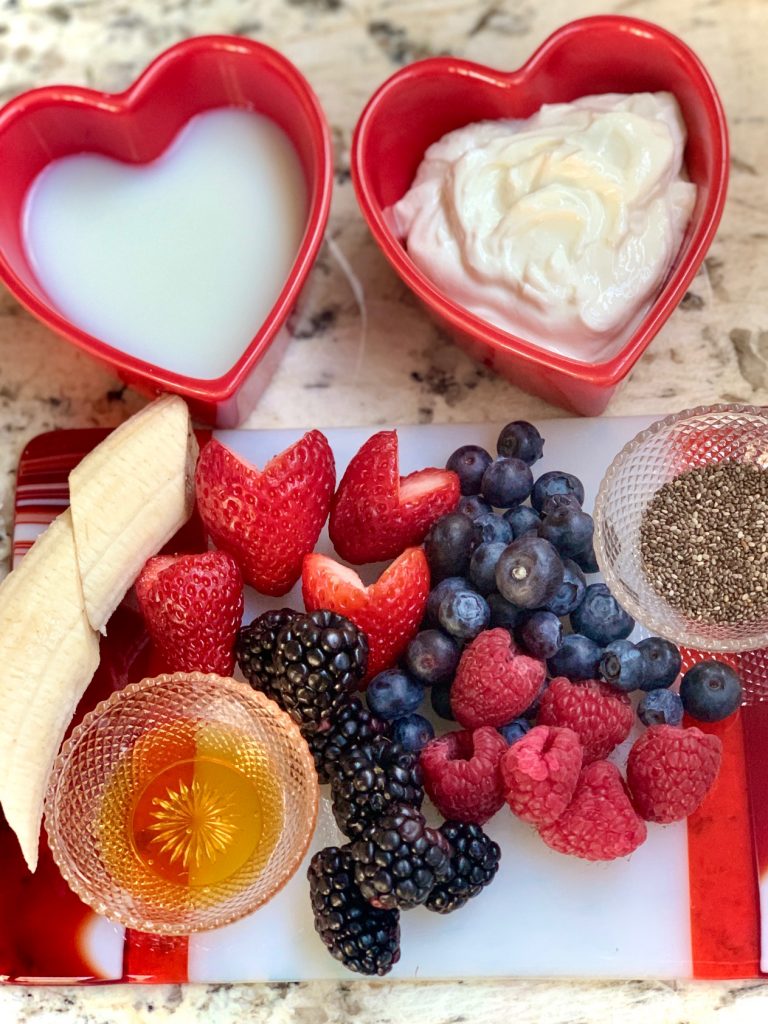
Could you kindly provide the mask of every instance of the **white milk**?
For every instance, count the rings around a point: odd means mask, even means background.
[[[304,177],[293,145],[281,129],[266,117],[237,109],[220,109],[197,115],[180,132],[167,151],[151,164],[136,167],[86,152],[54,161],[41,172],[29,191],[24,207],[23,235],[28,257],[51,302],[75,324],[116,348],[182,374],[203,378],[219,377],[236,361],[271,309],[288,276],[306,224],[308,202]]]

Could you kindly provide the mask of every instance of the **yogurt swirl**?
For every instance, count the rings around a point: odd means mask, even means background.
[[[409,254],[429,278],[451,298],[494,325],[585,362],[606,358],[619,347],[662,283],[677,253],[695,202],[696,187],[682,176],[685,129],[676,100],[668,93],[628,95],[606,94],[543,107],[527,121],[482,121],[449,133],[428,149],[409,192],[387,212],[396,234],[405,240]]]

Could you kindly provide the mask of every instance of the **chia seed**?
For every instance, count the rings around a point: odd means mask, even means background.
[[[707,465],[687,471],[664,485],[657,491],[643,514],[640,529],[640,550],[643,566],[650,584],[669,604],[692,620],[726,625],[760,620],[768,615],[768,472],[757,466],[733,461]]]

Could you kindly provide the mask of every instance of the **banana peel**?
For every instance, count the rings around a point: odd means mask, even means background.
[[[7,821],[16,834],[29,869],[35,872],[45,794],[53,763],[72,716],[99,663],[99,634],[146,561],[158,551],[188,519],[193,509],[193,485],[197,448],[186,404],[178,397],[165,397],[154,402],[109,435],[70,475],[71,506],[42,533],[18,567],[0,583],[0,802]]]
[[[79,570],[88,618],[94,629],[104,633],[107,622],[149,557],[157,552],[191,516],[194,502],[194,470],[198,453],[187,406],[179,396],[163,396],[122,424],[80,462],[70,475],[70,502]]]

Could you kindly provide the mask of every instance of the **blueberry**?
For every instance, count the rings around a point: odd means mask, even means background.
[[[659,637],[650,637],[639,642],[636,647],[641,651],[644,661],[643,680],[640,688],[647,692],[655,689],[666,688],[673,684],[681,670],[682,660],[679,650],[672,642]]]
[[[467,495],[461,497],[456,506],[455,511],[469,517],[473,520],[484,514],[492,512],[491,506],[482,498],[478,495]]]
[[[438,617],[441,627],[452,636],[461,641],[471,640],[487,627],[490,619],[490,610],[484,597],[469,589],[450,594],[443,599],[439,606]]]
[[[598,666],[601,654],[601,648],[591,639],[579,634],[570,634],[565,637],[559,651],[547,661],[548,671],[552,677],[562,676],[575,681],[596,678]]]
[[[502,554],[496,567],[496,581],[498,589],[504,598],[519,607],[532,609],[541,607],[557,593],[563,581],[564,572],[562,562],[556,550],[548,541],[533,535],[525,535],[508,546]]]
[[[517,539],[527,533],[532,532],[537,533],[540,523],[540,517],[537,511],[529,506],[519,505],[505,512],[503,517],[509,524],[512,530],[513,539]]]
[[[502,516],[490,512],[482,514],[475,519],[475,524],[479,532],[481,543],[501,542],[508,545],[513,539],[513,531],[509,522]]]
[[[574,494],[582,505],[584,500],[584,489],[580,480],[572,474],[562,471],[550,471],[539,477],[534,484],[531,495],[531,503],[536,510],[541,512],[547,498],[555,494]]]
[[[525,718],[519,718],[508,724],[500,727],[499,726],[498,731],[510,746],[523,738],[532,727],[530,722]]]
[[[603,652],[598,669],[599,677],[616,688],[625,692],[629,692],[639,689],[642,683],[645,669],[645,661],[642,653],[630,640],[620,639],[610,643]]]
[[[679,726],[682,722],[684,710],[682,701],[678,694],[668,689],[658,689],[646,693],[640,701],[637,708],[638,717],[645,726],[663,725]]]
[[[574,492],[551,494],[544,502],[541,511],[542,516],[545,516],[556,509],[563,508],[581,509],[582,503]]]
[[[392,733],[393,741],[400,744],[407,753],[418,753],[435,737],[435,731],[431,723],[420,714],[411,714],[396,721],[393,726]]]
[[[605,651],[611,651],[618,654],[622,654],[630,650],[636,649],[636,644],[627,638],[621,638],[613,641],[605,647]]]
[[[439,605],[448,594],[457,592],[461,590],[471,590],[472,586],[466,578],[458,576],[443,579],[431,590],[426,605],[425,620],[435,625],[439,624]]]
[[[530,495],[533,484],[533,477],[529,466],[520,459],[499,457],[490,464],[484,473],[481,492],[483,497],[491,506],[499,508],[510,508],[524,501]]]
[[[431,528],[424,542],[424,548],[433,582],[437,582],[447,577],[464,575],[468,571],[471,554],[478,542],[478,533],[471,519],[461,513],[453,512],[442,516]]]
[[[635,627],[635,621],[618,603],[604,583],[596,583],[588,586],[582,602],[571,614],[571,623],[575,631],[579,632],[603,646],[615,640],[627,638]]]
[[[574,555],[574,560],[585,574],[593,574],[599,572],[600,568],[597,561],[593,545],[591,543],[586,549]]]
[[[546,604],[546,610],[550,611],[559,616],[567,616],[580,605],[586,591],[586,583],[584,575],[575,562],[569,559],[563,559],[564,572],[562,584],[554,596]]]
[[[428,629],[417,634],[408,646],[404,659],[405,668],[421,685],[429,686],[452,680],[459,660],[460,652],[458,645],[452,639],[436,629]]]
[[[455,717],[452,711],[450,699],[451,689],[451,683],[445,683],[433,686],[430,691],[430,696],[432,707],[436,714],[443,719],[450,721],[455,721]]]
[[[499,627],[512,630],[516,627],[524,613],[518,608],[510,603],[498,593],[494,592],[488,595],[486,599],[490,610],[490,627],[495,628]]]
[[[482,447],[475,445],[465,445],[454,451],[447,461],[446,468],[456,473],[459,478],[461,495],[475,495],[479,493],[484,472],[492,460],[491,455]]]
[[[500,432],[497,443],[497,451],[500,456],[513,457],[521,460],[530,466],[542,457],[544,444],[544,440],[536,427],[526,421],[513,421],[505,426]]]
[[[685,711],[695,719],[705,722],[714,722],[722,720],[737,710],[742,702],[742,689],[739,676],[731,667],[722,662],[711,660],[696,664],[684,674],[680,687],[680,696]]]
[[[561,506],[553,509],[543,517],[539,527],[539,535],[550,541],[558,550],[563,557],[572,557],[585,549],[592,541],[594,526],[592,517],[580,508]]]
[[[561,647],[563,640],[563,630],[561,621],[554,613],[544,610],[537,610],[526,617],[519,626],[516,632],[516,636],[528,654],[535,658],[546,659],[552,657]]]
[[[484,543],[475,549],[470,562],[469,575],[470,581],[480,594],[487,595],[496,590],[496,568],[502,553],[507,549],[507,544],[500,542],[495,543]]]
[[[375,676],[369,684],[366,693],[367,703],[372,713],[383,720],[390,720],[409,715],[421,705],[424,695],[424,689],[421,684],[399,669],[389,669]]]

